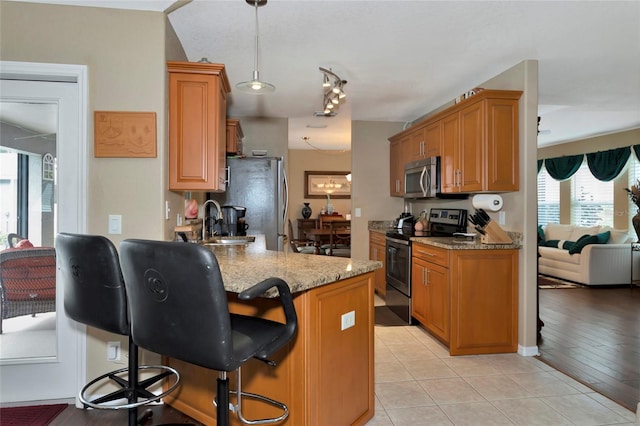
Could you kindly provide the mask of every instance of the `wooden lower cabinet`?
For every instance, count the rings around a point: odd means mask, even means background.
[[[299,293],[294,294],[294,302],[297,312],[299,328],[292,342],[274,355],[277,366],[272,367],[252,358],[242,369],[243,390],[263,395],[287,404],[290,411],[289,417],[278,425],[301,426],[363,425],[374,416],[374,364],[373,339],[374,309],[373,292],[374,273],[371,272]],[[214,404],[217,372],[170,358],[165,358],[164,362],[178,370],[183,378],[179,390],[164,398],[165,402],[196,420],[208,425],[216,425]],[[228,294],[231,312],[260,316],[285,322],[278,302],[270,299],[260,299],[248,303],[238,301],[235,294]],[[243,414],[250,419],[278,416],[277,409],[247,399],[243,401]],[[353,310],[356,325],[342,330],[341,316]],[[238,426],[242,424],[234,413],[230,413],[230,425]],[[230,374],[230,387],[235,390],[235,374]]]
[[[449,347],[450,355],[462,355],[516,352],[518,335],[518,252],[514,249],[460,250],[450,250],[414,243],[412,262],[412,316],[433,335]]]
[[[369,234],[369,259],[382,262],[383,266],[382,268],[375,271],[375,291],[382,297],[386,297],[386,239],[384,234],[378,232],[370,231]]]

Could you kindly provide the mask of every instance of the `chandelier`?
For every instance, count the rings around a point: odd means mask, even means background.
[[[319,67],[319,69],[323,74],[323,111],[314,113],[317,116],[335,116],[340,105],[346,96],[343,86],[347,84],[347,81],[342,79],[330,69]]]

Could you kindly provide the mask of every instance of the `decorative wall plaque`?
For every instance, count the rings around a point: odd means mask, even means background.
[[[122,158],[129,157],[137,157],[152,158],[157,156],[156,112],[128,112],[94,111],[94,157],[118,157]]]

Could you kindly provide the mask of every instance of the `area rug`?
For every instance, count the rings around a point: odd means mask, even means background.
[[[380,326],[408,326],[407,322],[404,321],[386,306],[375,306],[375,325]]]
[[[59,414],[68,407],[68,404],[54,404],[52,405],[44,405],[32,406],[14,407],[0,408],[0,424],[3,426],[46,426]]]
[[[581,284],[574,283],[553,277],[542,275],[538,275],[538,287],[541,289],[567,289],[582,288]]]

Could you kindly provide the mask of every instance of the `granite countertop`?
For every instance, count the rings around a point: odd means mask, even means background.
[[[522,234],[518,232],[506,232],[514,242],[510,244],[483,244],[478,235],[476,238],[454,237],[415,237],[409,238],[412,242],[439,247],[450,250],[481,250],[504,249],[517,249],[521,248]],[[369,231],[383,234],[387,231],[393,229],[393,221],[369,221],[368,226]]]
[[[424,244],[451,250],[484,250],[507,249],[517,249],[521,248],[521,236],[517,233],[509,233],[509,234],[514,243],[508,244],[483,244],[479,238],[467,239],[464,237],[412,237],[410,240],[415,243]]]
[[[372,271],[382,267],[382,262],[320,255],[294,253],[290,251],[281,252],[264,250],[264,241],[257,237],[255,242],[246,245],[232,246],[209,246],[218,259],[226,291],[230,292],[239,293],[265,279],[272,277],[282,278],[289,286],[292,293],[300,292],[348,278]],[[274,290],[267,296],[274,296],[278,293]]]

